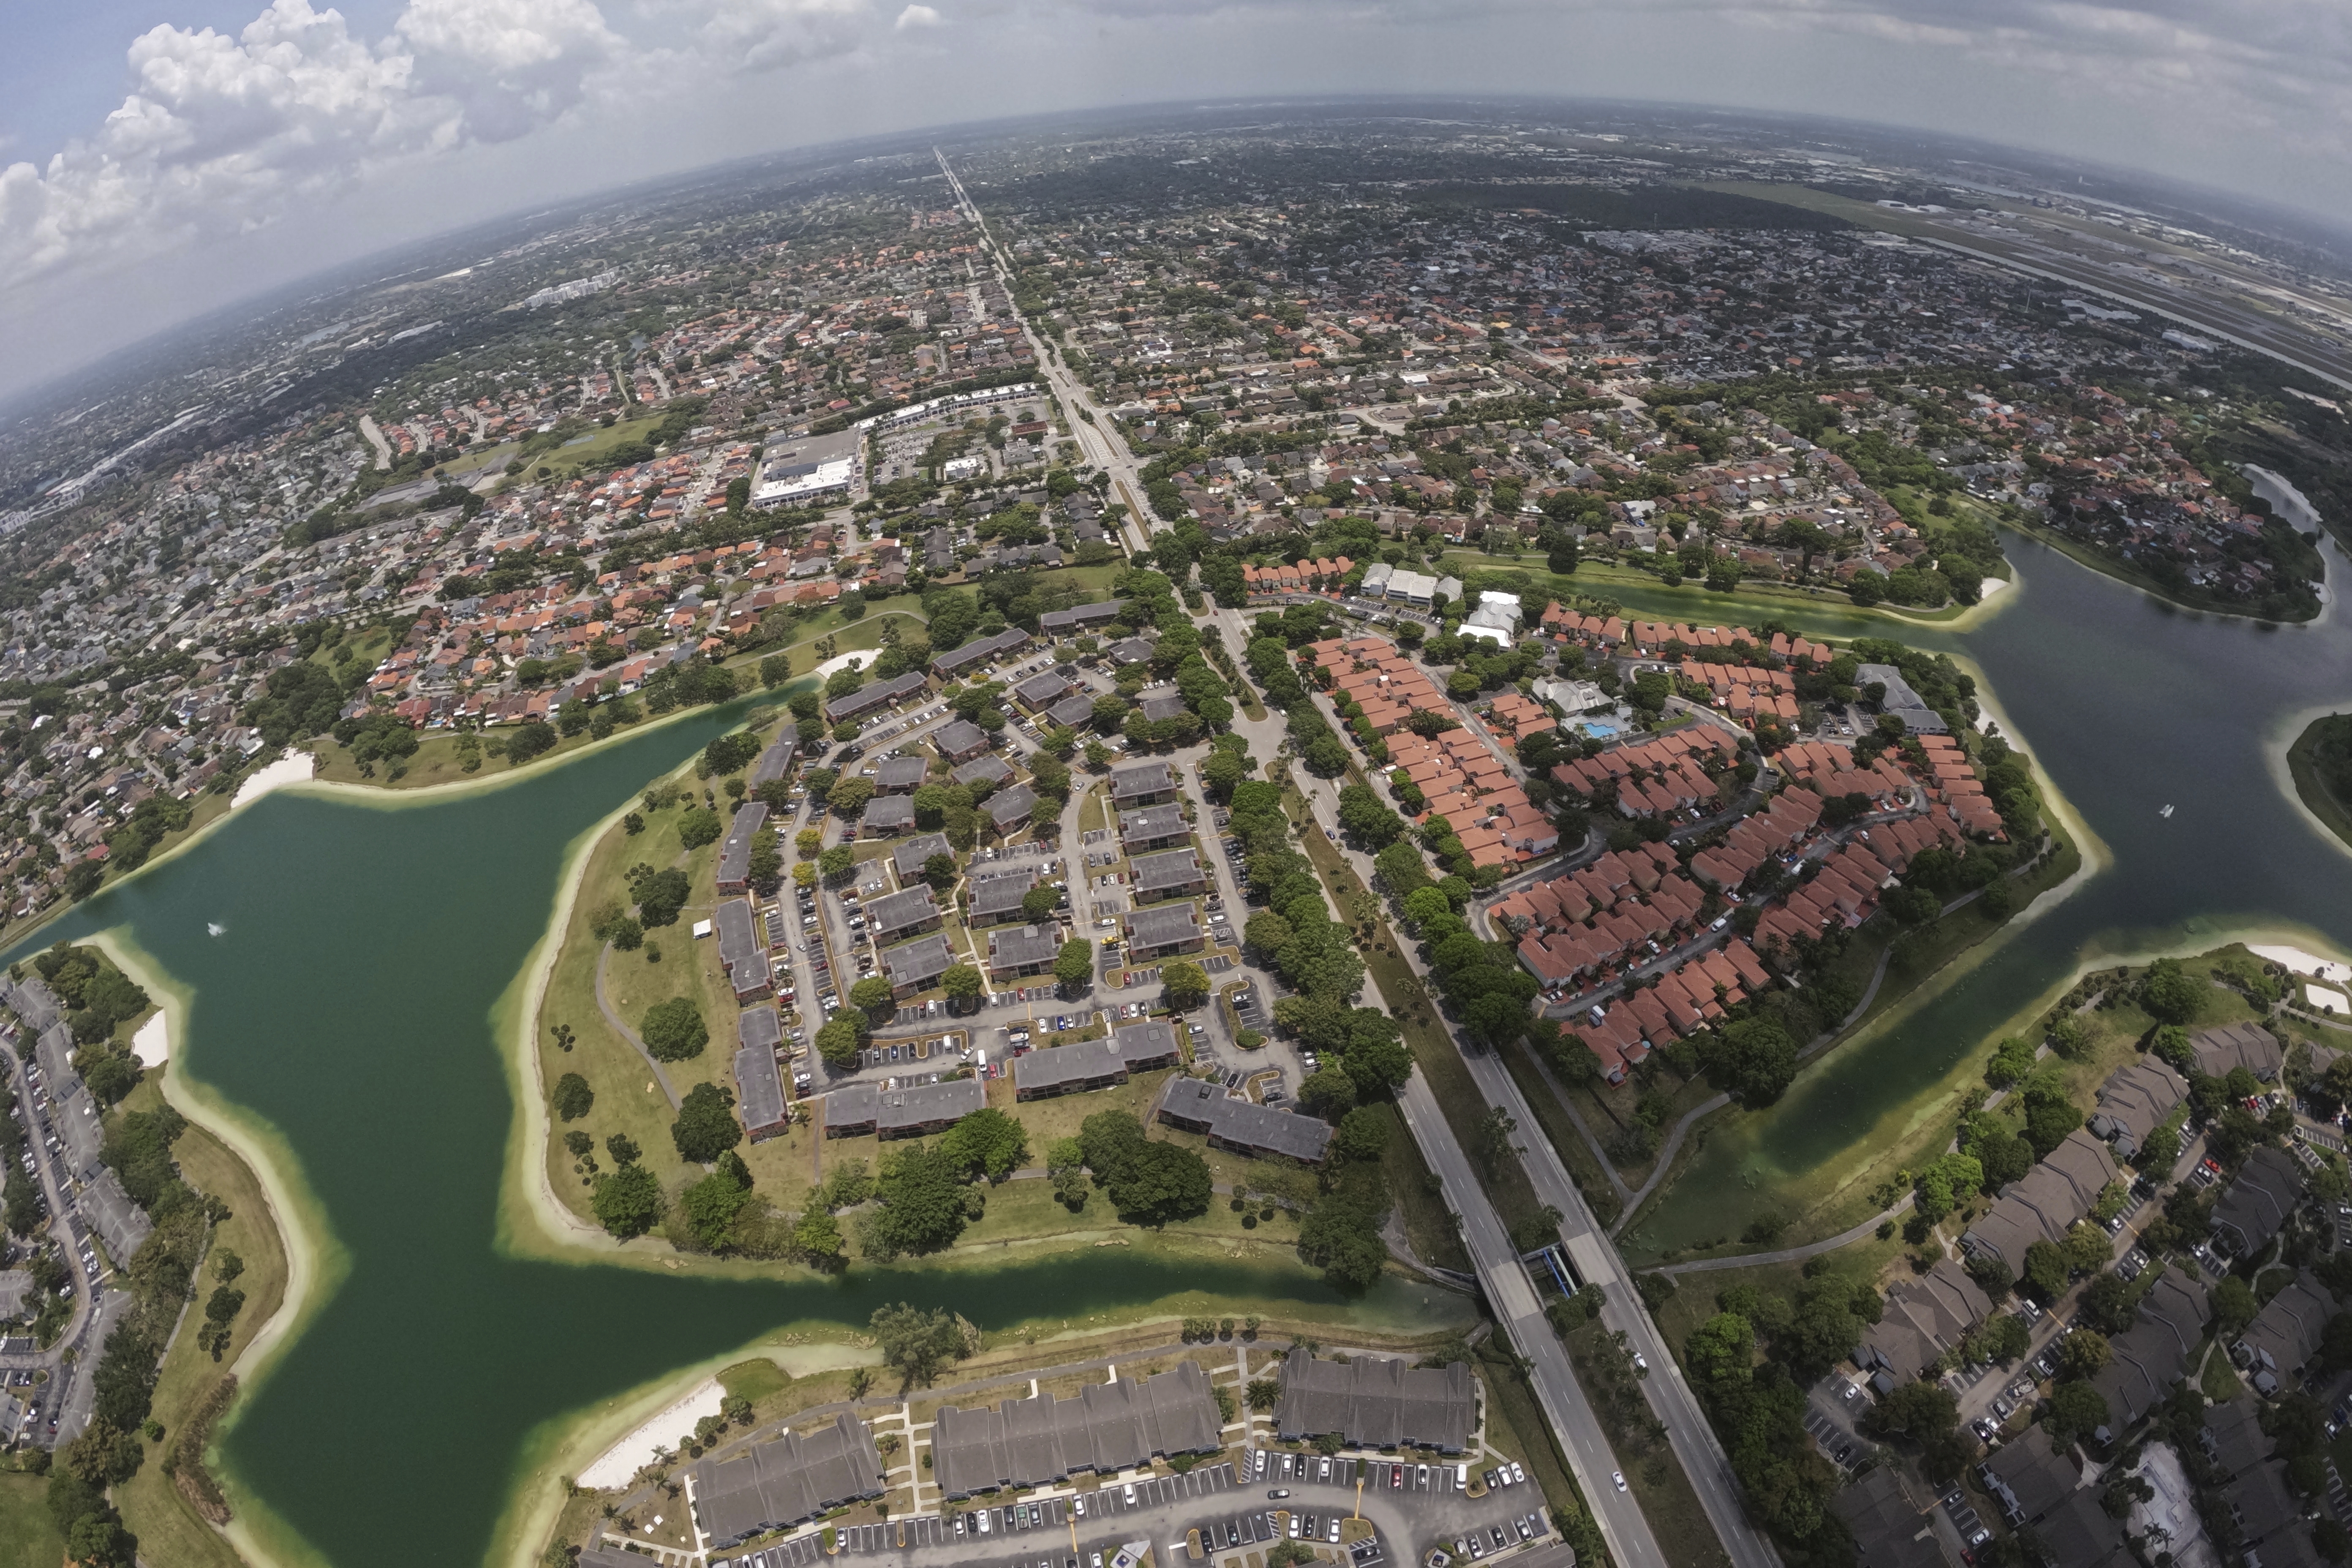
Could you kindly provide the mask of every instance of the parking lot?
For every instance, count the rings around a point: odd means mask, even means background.
[[[889,1555],[918,1564],[969,1564],[975,1568],[1106,1568],[1121,1546],[1139,1540],[1160,1549],[1160,1562],[1190,1560],[1196,1531],[1201,1561],[1213,1563],[1287,1539],[1339,1544],[1346,1521],[1360,1517],[1371,1533],[1348,1543],[1352,1568],[1417,1563],[1432,1546],[1475,1561],[1553,1540],[1539,1493],[1522,1479],[1473,1498],[1463,1489],[1457,1466],[1364,1460],[1252,1450],[1240,1460],[1078,1491],[951,1510],[942,1514],[837,1527],[839,1554]],[[712,1556],[710,1568],[814,1568],[826,1554],[821,1531],[810,1530],[780,1545]],[[1479,1485],[1487,1470],[1473,1468],[1468,1479]]]

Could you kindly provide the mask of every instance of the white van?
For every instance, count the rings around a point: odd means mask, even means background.
[[[1467,1468],[1466,1463],[1461,1463],[1456,1466],[1454,1483],[1457,1489],[1466,1489],[1467,1475]]]
[[[992,1515],[994,1510],[983,1509],[975,1514],[978,1533],[984,1536],[992,1532]]]

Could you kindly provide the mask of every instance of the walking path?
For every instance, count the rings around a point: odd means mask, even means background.
[[[680,1108],[680,1098],[670,1083],[662,1066],[651,1054],[637,1033],[626,1024],[607,998],[605,980],[606,964],[613,949],[607,944],[600,950],[594,978],[595,998],[600,1010],[609,1026],[636,1049],[653,1073],[656,1081],[674,1110]]]

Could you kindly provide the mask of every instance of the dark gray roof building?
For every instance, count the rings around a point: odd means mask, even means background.
[[[868,1427],[842,1412],[830,1426],[753,1446],[731,1459],[702,1461],[692,1472],[692,1500],[699,1524],[714,1547],[723,1549],[764,1532],[787,1528],[843,1504],[879,1496],[884,1491],[882,1464]]]
[[[1943,1258],[1922,1277],[1899,1280],[1887,1289],[1881,1321],[1868,1329],[1854,1358],[1858,1367],[1873,1368],[1897,1383],[1910,1381],[1961,1341],[1969,1329],[1991,1311],[1991,1301],[1958,1262]]]
[[[1257,1157],[1281,1156],[1305,1163],[1319,1162],[1331,1135],[1331,1126],[1318,1119],[1269,1108],[1227,1093],[1219,1083],[1197,1079],[1182,1079],[1171,1083],[1159,1109],[1160,1119],[1185,1130],[1205,1135],[1213,1144]]]
[[[885,949],[882,954],[883,966],[898,995],[902,996],[932,986],[957,961],[942,933],[933,932],[899,946]]]
[[[80,1195],[80,1207],[89,1217],[110,1258],[119,1266],[127,1266],[154,1228],[146,1213],[131,1198],[111,1168],[102,1169],[95,1179],[86,1184]]]
[[[753,763],[748,783],[754,791],[761,784],[784,776],[797,759],[799,741],[798,727],[796,721],[787,721],[780,728],[775,738]]]
[[[1028,645],[1030,638],[1026,632],[1017,627],[1010,627],[991,637],[977,637],[953,649],[935,655],[929,668],[942,678],[958,677],[977,669]]]
[[[1050,637],[1098,629],[1118,621],[1129,607],[1126,602],[1115,600],[1073,606],[1066,609],[1044,612],[1039,617],[1040,631]]]
[[[2120,1434],[2137,1423],[2166,1397],[2188,1369],[2190,1352],[2202,1341],[2209,1296],[2202,1283],[2167,1268],[2141,1299],[2133,1326],[2111,1340],[2112,1360],[2094,1375],[2093,1385],[2107,1401],[2113,1433]]]
[[[1859,665],[1854,679],[1857,689],[1876,682],[1883,684],[1885,691],[1880,706],[1884,712],[1900,717],[1909,733],[1949,733],[1949,725],[1919,697],[1898,669],[1892,666],[1878,664]]]
[[[2152,1055],[2112,1073],[2099,1091],[2096,1109],[2087,1124],[2093,1134],[2109,1140],[2121,1156],[2130,1160],[2151,1131],[2163,1124],[2188,1096],[2188,1083],[2170,1066]]]
[[[2090,1212],[2107,1183],[2115,1178],[2116,1166],[2105,1145],[2087,1131],[2077,1128],[2045,1159],[2009,1187],[1984,1217],[1976,1222],[1961,1239],[1970,1252],[1987,1251],[2001,1259],[2013,1272],[2021,1270],[2025,1251],[2036,1240],[2062,1243],[2072,1226]]]
[[[885,837],[910,830],[916,824],[916,809],[909,795],[876,795],[866,804],[860,823],[860,833],[866,836]]]
[[[1195,919],[1193,905],[1188,903],[1129,911],[1125,920],[1129,944],[1136,954],[1145,956],[1165,952],[1192,951],[1202,945],[1204,936]]]
[[[953,770],[952,776],[957,783],[967,785],[984,784],[1000,786],[1013,778],[1013,770],[1003,758],[991,754],[982,754]]]
[[[2241,1023],[2204,1030],[2190,1037],[2194,1068],[2207,1077],[2224,1078],[2235,1068],[2245,1067],[2258,1081],[2272,1081],[2277,1077],[2284,1056],[2277,1038],[2262,1026],[2252,1023]]]
[[[2260,1426],[2262,1405],[2258,1400],[2238,1397],[2209,1405],[2199,1441],[2209,1458],[2224,1472],[2233,1475],[2250,1474],[2272,1451],[2272,1439]]]
[[[932,1436],[933,1476],[946,1498],[958,1499],[1001,1487],[1025,1487],[1058,1481],[1082,1470],[1106,1475],[1172,1455],[1211,1452],[1221,1446],[1221,1420],[1206,1377],[1196,1363],[1186,1361],[1145,1381],[1125,1379],[1087,1385],[1066,1400],[1046,1394],[1004,1402],[995,1409],[965,1410],[950,1404],[938,1409]]]
[[[908,793],[922,784],[928,773],[928,763],[921,756],[901,756],[887,758],[877,765],[874,782],[877,793],[887,794]]]
[[[2281,1149],[2263,1144],[2249,1154],[2230,1187],[2214,1208],[2211,1224],[2216,1241],[2225,1242],[2237,1257],[2249,1257],[2268,1244],[2301,1198],[2305,1184],[2304,1171],[2296,1160]]]
[[[1894,1467],[1879,1465],[1831,1496],[1828,1507],[1845,1523],[1854,1542],[1856,1568],[1945,1568],[1942,1553],[1925,1510],[1907,1498]]]
[[[1149,761],[1125,768],[1113,770],[1109,775],[1112,803],[1124,810],[1127,806],[1152,804],[1172,793],[1174,786],[1172,769],[1164,761]]]
[[[1023,916],[1023,902],[1028,890],[1040,880],[1036,868],[1024,865],[1006,874],[973,879],[971,888],[970,915],[975,923],[998,923]]]
[[[901,885],[911,882],[923,875],[925,865],[930,857],[940,854],[953,855],[953,847],[942,833],[932,832],[920,835],[898,846],[892,852],[893,863]]]
[[[1122,846],[1130,854],[1154,848],[1189,837],[1192,826],[1185,820],[1181,806],[1172,802],[1123,812],[1118,816],[1118,826]]]
[[[2332,1295],[2307,1268],[2261,1309],[2233,1348],[2232,1359],[2248,1373],[2259,1393],[2268,1395],[2293,1383],[2318,1351],[2326,1321],[2336,1312]]]
[[[1181,695],[1171,692],[1144,697],[1138,702],[1138,710],[1147,721],[1157,722],[1173,718],[1190,710]]]
[[[874,938],[878,942],[892,942],[904,933],[932,929],[939,925],[942,915],[929,885],[919,883],[905,890],[868,900],[864,910]]]
[[[1075,694],[1062,699],[1047,709],[1045,716],[1055,724],[1072,729],[1082,729],[1092,722],[1093,695],[1082,690]]]
[[[988,749],[989,738],[987,731],[967,721],[957,719],[940,727],[932,736],[934,745],[940,754],[952,763],[962,761]]]
[[[873,1082],[848,1084],[824,1096],[824,1129],[828,1137],[874,1135],[883,1138],[919,1136],[939,1131],[985,1106],[985,1088],[977,1079],[961,1079],[888,1090]]]
[[[1125,1026],[1105,1039],[1077,1042],[1024,1054],[1013,1060],[1013,1074],[1017,1100],[1028,1100],[1109,1087],[1126,1080],[1130,1072],[1177,1066],[1182,1058],[1173,1025],[1156,1018]]]
[[[1979,1468],[1988,1489],[2000,1505],[2012,1526],[2032,1523],[2053,1512],[2078,1487],[2081,1473],[2073,1460],[2053,1451],[2045,1429],[2037,1424],[1991,1455]]]
[[[723,970],[729,977],[739,1003],[772,993],[772,968],[749,900],[733,898],[718,904],[713,920]]]
[[[1013,686],[1013,694],[1022,706],[1034,712],[1046,709],[1074,690],[1073,682],[1058,669],[1047,669]]]
[[[1036,792],[1026,784],[1015,784],[998,792],[986,802],[984,808],[993,829],[1001,836],[1017,831],[1021,826],[1031,821],[1039,799]]]
[[[775,1010],[765,1006],[742,1011],[738,1019],[739,1047],[732,1062],[737,1089],[737,1114],[751,1142],[757,1142],[788,1130],[789,1122],[782,1078],[775,1051],[781,1040],[781,1027]]]
[[[1130,862],[1131,884],[1139,900],[1154,899],[1201,892],[1207,887],[1207,879],[1195,852],[1190,847],[1136,857]]]
[[[1052,966],[1062,944],[1057,926],[1027,925],[1017,928],[1007,926],[992,932],[989,938],[989,965],[992,973],[1003,976],[1038,973]]]
[[[1359,1355],[1348,1363],[1318,1360],[1301,1345],[1285,1357],[1275,1426],[1281,1438],[1291,1442],[1338,1432],[1349,1447],[1391,1448],[1410,1445],[1456,1453],[1467,1450],[1477,1426],[1475,1383],[1466,1363],[1454,1362],[1441,1369],[1413,1368],[1404,1359]]]
[[[872,682],[844,697],[825,700],[825,712],[833,723],[857,720],[893,705],[928,688],[926,679],[920,671],[910,671],[890,679]]]

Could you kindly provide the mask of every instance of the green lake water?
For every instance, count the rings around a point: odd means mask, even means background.
[[[2352,952],[2352,861],[2280,791],[2264,752],[2296,712],[2324,704],[2352,705],[2352,631],[2340,606],[2320,625],[2276,628],[2176,610],[2012,533],[2005,541],[2024,578],[2012,601],[1975,631],[1877,633],[1974,659],[2025,747],[2112,853],[2113,863],[1915,1006],[1815,1061],[1769,1110],[1718,1119],[1678,1183],[1620,1239],[1633,1260],[1738,1234],[1767,1209],[1789,1213],[1775,1193],[1794,1177],[1818,1192],[1823,1173],[1863,1168],[1934,1100],[1925,1092],[1988,1045],[2011,1018],[2100,956],[2198,948],[2250,927],[2305,935],[2305,945]],[[2329,544],[2329,580],[2343,593],[2345,558]]]
[[[671,1278],[639,1269],[516,1260],[494,1248],[499,1184],[514,1110],[488,1015],[548,925],[566,847],[647,782],[690,755],[730,721],[716,711],[670,724],[506,788],[393,809],[279,794],[241,811],[187,852],[79,907],[35,939],[40,944],[120,926],[190,994],[183,1061],[174,1063],[283,1137],[352,1265],[349,1275],[246,1406],[224,1444],[231,1478],[337,1568],[480,1560],[517,1484],[532,1428],[794,1323],[862,1325],[877,1306],[899,1300],[950,1305],[986,1329],[1213,1296],[1329,1310],[1339,1299],[1305,1273],[1122,1249],[1115,1258],[1089,1249],[984,1271],[852,1269],[841,1281],[749,1282]],[[1383,1290],[1364,1310],[1392,1318],[1406,1307]]]

